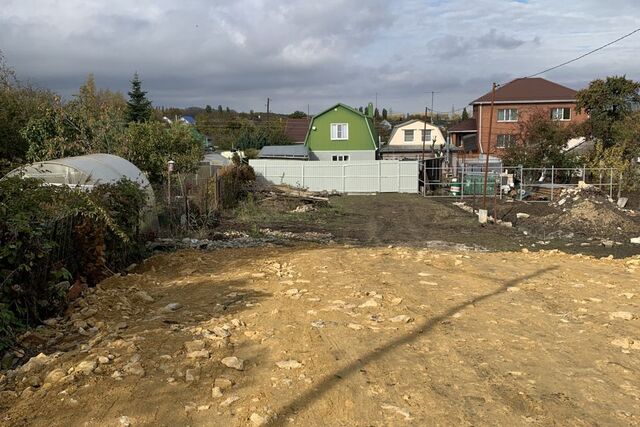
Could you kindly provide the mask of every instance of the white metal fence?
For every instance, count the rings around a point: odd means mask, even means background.
[[[418,193],[418,161],[410,161],[386,160],[341,162],[319,161],[267,160],[254,159],[248,163],[254,168],[258,179],[274,184],[283,184],[315,191],[322,191],[352,193],[372,193],[379,192]]]

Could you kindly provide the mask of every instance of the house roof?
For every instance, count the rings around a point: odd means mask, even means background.
[[[495,94],[495,103],[528,102],[561,101],[574,102],[577,91],[542,78],[518,78],[496,89]],[[489,92],[471,103],[473,104],[483,104],[491,102],[492,94]]]
[[[449,133],[464,132],[477,132],[477,124],[475,118],[469,118],[462,121],[451,127],[448,131]]]
[[[257,158],[277,158],[284,159],[282,158],[299,159],[308,159],[309,155],[309,149],[304,145],[297,144],[293,145],[266,146],[262,148]]]
[[[311,118],[307,118],[295,119],[288,118],[286,122],[284,132],[292,141],[297,143],[304,142],[311,122]]]
[[[401,123],[395,126],[394,127],[389,137],[389,141],[391,141],[394,137],[397,132],[403,127],[414,123],[419,122],[421,123],[421,126],[424,126],[425,121],[418,119],[413,119]],[[428,123],[426,123],[426,128],[430,130],[438,130],[440,129],[436,126],[432,124]]]
[[[374,132],[374,126],[372,117],[367,116],[366,114],[354,108],[342,103],[338,103],[315,115],[312,119],[312,124],[316,118],[329,112],[339,107],[344,108],[354,113],[364,119],[368,129],[371,139],[372,144],[373,142],[374,149],[378,149],[378,142]],[[306,140],[305,143],[306,146]]]

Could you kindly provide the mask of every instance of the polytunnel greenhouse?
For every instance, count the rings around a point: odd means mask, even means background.
[[[72,187],[76,187],[89,191],[97,184],[113,184],[124,178],[137,183],[147,193],[147,207],[143,215],[143,229],[157,228],[157,217],[155,213],[155,196],[149,181],[142,171],[133,164],[121,157],[109,154],[92,154],[88,155],[43,161],[22,166],[11,171],[7,176],[20,176],[24,178],[34,178],[43,180],[46,185],[66,185]]]

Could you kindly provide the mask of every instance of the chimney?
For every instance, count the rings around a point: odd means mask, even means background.
[[[367,107],[366,112],[367,117],[372,118],[374,117],[374,107],[373,103],[369,102]]]

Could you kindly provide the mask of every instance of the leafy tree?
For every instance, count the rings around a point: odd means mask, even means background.
[[[230,113],[231,112],[229,107],[227,105],[226,109],[226,113]]]
[[[223,109],[222,105],[218,105],[218,113],[221,114],[223,113]]]
[[[382,116],[383,120],[386,120],[388,116],[388,112],[386,108],[383,108],[382,112]]]
[[[131,91],[128,92],[129,98],[127,102],[127,118],[129,122],[144,122],[150,119],[152,111],[151,102],[146,97],[147,92],[142,90],[142,83],[137,72],[136,72],[131,82]]]
[[[615,144],[613,130],[616,123],[625,119],[640,102],[640,83],[628,79],[624,76],[612,76],[605,79],[598,79],[591,82],[588,88],[579,91],[576,97],[577,101],[576,107],[578,111],[584,111],[590,115],[587,124],[590,135],[602,141],[605,149]]]
[[[212,112],[212,108],[210,104],[209,106],[208,103],[205,108],[206,113],[210,114]]]
[[[306,118],[307,116],[307,114],[301,111],[297,110],[288,116],[293,119],[299,119]]]
[[[167,163],[170,159],[176,162],[175,170],[182,173],[191,172],[195,170],[204,153],[203,145],[201,139],[190,126],[180,123],[174,123],[169,126],[160,122],[145,122],[141,123],[131,123],[126,129],[123,142],[118,148],[117,154],[129,160],[146,173],[152,183],[162,182],[166,174]]]
[[[7,65],[0,50],[0,176],[25,161],[29,143],[21,133],[21,129],[32,119],[40,118],[45,114],[47,107],[55,102],[55,97],[52,92],[30,86],[19,81],[12,68]]]
[[[380,117],[380,113],[378,109],[379,108],[375,108],[374,113],[374,118],[377,120],[379,120],[381,116]]]
[[[469,119],[469,115],[467,111],[466,107],[465,107],[462,112],[461,118],[462,120],[466,120]]]
[[[574,129],[570,127],[564,126],[550,118],[546,110],[537,110],[530,113],[519,124],[519,132],[516,136],[516,144],[506,148],[503,158],[504,164],[515,165],[521,164],[526,167],[570,167],[575,166],[575,159],[571,156],[566,154],[563,150],[567,142],[573,135]]]
[[[364,110],[362,106],[361,105],[358,109],[359,112],[362,113],[364,112]]]

